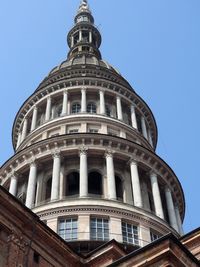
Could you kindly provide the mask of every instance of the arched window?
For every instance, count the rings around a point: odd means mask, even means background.
[[[90,172],[88,176],[88,192],[91,194],[102,195],[102,176],[99,172],[93,171],[94,172]]]
[[[55,117],[60,117],[62,112],[62,104],[61,104],[57,106],[55,112]]]
[[[78,44],[79,38],[79,32],[77,32],[74,36],[74,46],[77,42]]]
[[[82,40],[80,41],[88,43],[89,41],[89,35],[88,31],[82,31]]]
[[[115,176],[116,190],[117,199],[122,201],[123,199],[123,186],[121,178],[117,176]]]
[[[81,105],[78,103],[74,103],[72,106],[72,112],[73,114],[78,113],[81,111]]]
[[[51,177],[47,180],[46,184],[45,195],[45,200],[50,200],[51,194],[52,181],[52,177]]]
[[[90,113],[96,113],[96,104],[92,102],[88,104],[87,107],[87,112]]]
[[[107,105],[105,106],[106,110],[106,115],[110,117],[111,117],[111,110],[109,106]]]
[[[74,195],[78,195],[79,193],[79,173],[77,172],[72,172],[67,175],[66,188],[66,195],[70,195],[68,196]]]
[[[39,113],[38,116],[36,124],[36,127],[38,127],[43,124],[45,120],[44,119],[45,115],[43,113]]]

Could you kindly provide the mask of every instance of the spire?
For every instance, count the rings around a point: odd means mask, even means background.
[[[101,35],[98,30],[95,26],[94,23],[94,19],[90,10],[87,0],[81,0],[81,2],[74,20],[75,25],[74,26],[70,31],[67,38],[68,44],[70,48],[70,50],[68,54],[68,59],[70,59],[76,57],[86,56],[90,57],[94,56],[99,59],[101,59],[101,54],[99,50],[99,48],[101,44]]]

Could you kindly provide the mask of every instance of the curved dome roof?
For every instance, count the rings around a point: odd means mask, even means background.
[[[91,65],[98,66],[106,68],[115,72],[119,75],[121,76],[120,72],[112,66],[105,61],[103,60],[98,59],[94,56],[90,56],[82,55],[73,58],[69,60],[68,59],[64,61],[59,65],[54,68],[50,71],[49,75],[53,74],[58,71],[64,68],[65,68],[78,65]]]

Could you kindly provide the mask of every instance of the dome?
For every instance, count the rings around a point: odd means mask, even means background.
[[[63,69],[66,68],[79,65],[91,65],[100,67],[107,68],[107,69],[117,73],[117,74],[121,76],[120,72],[115,68],[105,61],[100,59],[98,59],[94,56],[81,55],[73,58],[69,60],[68,59],[64,61],[59,65],[55,67],[50,71],[49,75],[53,74],[58,71]]]
[[[80,16],[75,19],[75,25],[68,35],[68,43],[70,50],[67,58],[50,72],[37,89],[24,103],[17,114],[13,128],[13,141],[16,152],[2,167],[0,171],[3,186],[23,203],[63,239],[68,242],[73,242],[73,248],[77,251],[87,243],[93,245],[88,247],[88,252],[110,240],[114,239],[124,246],[130,246],[133,250],[144,246],[170,232],[177,236],[183,235],[182,222],[184,217],[185,207],[184,196],[180,182],[170,167],[156,154],[157,132],[156,122],[150,109],[115,68],[102,59],[99,49],[101,42],[100,34],[93,24],[93,20],[83,12],[88,5],[86,0],[82,0]]]

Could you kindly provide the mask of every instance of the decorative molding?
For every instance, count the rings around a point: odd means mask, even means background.
[[[158,232],[164,233],[173,232],[175,233],[171,227],[167,225],[166,221],[165,224],[160,221],[157,221],[151,218],[146,215],[141,215],[135,212],[133,212],[126,210],[113,207],[108,208],[106,207],[101,207],[97,205],[93,208],[90,204],[86,207],[81,207],[77,205],[73,208],[74,207],[66,208],[58,208],[51,211],[38,212],[37,215],[38,215],[40,219],[46,219],[50,217],[60,217],[73,214],[79,214],[83,212],[88,214],[88,216],[98,214],[96,213],[101,213],[101,215],[113,216],[117,216],[123,220],[124,219],[128,220],[133,221],[136,223],[141,223],[141,225],[147,226],[151,228],[155,228],[160,231]]]

